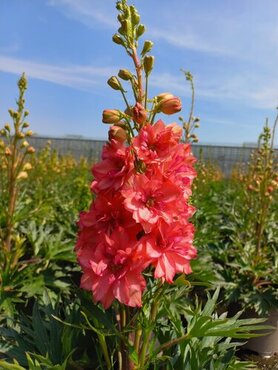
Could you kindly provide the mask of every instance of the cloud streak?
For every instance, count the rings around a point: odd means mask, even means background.
[[[195,86],[197,97],[199,97],[211,100],[242,103],[249,105],[255,108],[268,109],[272,109],[276,107],[278,102],[278,79],[272,79],[270,80],[263,76],[258,77],[237,75],[230,77],[216,79],[212,82],[207,80],[201,76],[195,79]],[[189,97],[191,93],[189,88],[185,80],[182,75],[179,77],[167,73],[155,74],[149,84],[155,88],[164,89],[166,85],[168,90],[185,97]]]
[[[106,78],[112,74],[114,68],[104,67],[95,67],[78,65],[58,66],[20,59],[13,58],[4,56],[0,56],[0,71],[15,74],[20,74],[24,72],[30,77],[36,79],[45,81],[81,90],[87,90],[98,85],[103,84]]]

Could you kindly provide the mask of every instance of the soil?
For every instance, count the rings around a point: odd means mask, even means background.
[[[258,369],[269,370],[278,370],[278,353],[268,358],[264,357],[261,356],[253,352],[246,350],[242,351],[240,351],[239,356],[242,360],[248,360],[253,362],[257,365]]]

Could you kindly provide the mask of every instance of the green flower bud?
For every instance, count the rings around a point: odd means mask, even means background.
[[[153,42],[152,41],[146,40],[143,47],[141,54],[143,56],[149,52],[150,52],[153,46]]]
[[[119,34],[114,34],[112,38],[113,42],[119,45],[124,45],[124,41],[123,40]]]
[[[115,90],[122,90],[122,87],[120,82],[116,76],[112,76],[107,82],[110,87]]]
[[[118,30],[118,32],[122,35],[129,35],[131,28],[130,22],[126,19],[121,22],[121,26]]]
[[[119,69],[118,76],[121,78],[126,81],[131,80],[132,78],[132,74],[129,70],[125,69],[121,69],[120,71]]]
[[[145,30],[145,26],[143,24],[139,24],[136,30],[136,39],[137,39],[144,34]]]
[[[7,125],[6,123],[4,127],[6,131],[10,132],[10,126],[7,122]]]
[[[140,20],[140,14],[139,16],[138,12],[134,6],[132,6],[134,5],[130,6],[131,16],[132,24],[135,26],[139,24]]]
[[[28,89],[27,88],[27,79],[25,74],[24,72],[18,82],[18,85],[19,89],[24,90]]]
[[[153,68],[154,62],[154,57],[152,56],[145,56],[143,63],[144,69],[145,72],[147,76],[150,74]]]

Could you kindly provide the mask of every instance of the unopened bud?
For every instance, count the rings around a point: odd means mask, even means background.
[[[26,133],[27,138],[28,136],[32,136],[33,135],[33,131],[32,130],[28,130]]]
[[[9,157],[9,155],[10,157],[12,153],[9,147],[8,146],[5,150],[5,156]]]
[[[146,40],[144,43],[144,44],[141,54],[143,56],[149,52],[150,52],[153,46],[153,42],[152,41]]]
[[[29,111],[27,109],[24,113],[24,115],[25,117],[29,115]]]
[[[114,34],[112,38],[113,42],[119,45],[124,45],[124,41],[120,35],[118,34]]]
[[[109,86],[115,90],[122,90],[122,86],[121,86],[120,82],[116,76],[112,76],[107,82]]]
[[[118,32],[122,35],[128,35],[130,33],[131,27],[130,21],[126,19],[125,19],[121,21],[121,26],[118,30]]]
[[[31,146],[30,145],[27,149],[27,153],[29,154],[33,154],[35,152],[35,148]]]
[[[5,146],[5,144],[3,140],[0,140],[0,148],[4,148]]]
[[[18,132],[16,135],[17,138],[21,139],[25,137],[25,134],[22,132]]]
[[[131,14],[131,18],[133,25],[135,25],[139,24],[140,20],[140,15],[139,15],[137,10],[136,9],[133,5],[130,6]]]
[[[5,124],[4,129],[5,127],[6,131],[10,132],[10,125],[9,124]]]
[[[28,173],[26,171],[22,171],[18,174],[17,179],[17,180],[24,179],[26,179],[28,177]]]
[[[18,87],[21,89],[26,90],[27,88],[27,79],[25,73],[23,73],[18,82]]]
[[[139,24],[136,31],[136,39],[137,39],[144,34],[145,30],[145,26],[143,24]]]
[[[29,146],[29,143],[25,140],[21,143],[21,147],[24,148]]]
[[[133,107],[132,111],[132,115],[133,119],[139,124],[142,125],[146,122],[147,118],[147,112],[143,106],[139,103],[137,102],[135,106]]]
[[[120,71],[119,69],[118,76],[121,78],[126,81],[131,80],[133,75],[132,74],[129,70],[125,69],[121,69]]]
[[[121,111],[113,109],[114,110],[104,110],[103,113],[102,118],[102,122],[105,123],[111,124],[119,122],[124,114]]]
[[[0,135],[5,137],[6,135],[7,137],[7,133],[5,129],[1,129],[0,131]]]
[[[173,96],[168,98],[167,97],[161,100],[158,107],[158,111],[159,111],[165,114],[170,115],[176,113],[180,111],[182,107],[180,99],[177,97]]]
[[[154,62],[154,57],[152,56],[147,56],[149,55],[145,56],[143,64],[144,66],[144,70],[147,76],[149,75],[153,68]]]
[[[113,140],[112,139],[116,140],[120,142],[124,142],[127,138],[127,134],[125,130],[121,127],[113,125],[109,130],[109,140]]]
[[[28,162],[24,164],[23,169],[24,171],[28,171],[32,169],[32,167],[31,163]]]
[[[29,123],[28,122],[24,122],[22,126],[24,128],[28,128],[29,127]]]
[[[274,189],[273,186],[268,186],[267,191],[269,192],[267,193],[272,193]]]
[[[159,102],[160,102],[165,99],[170,99],[174,97],[174,95],[170,93],[166,92],[164,93],[159,94],[156,98],[158,103]],[[183,119],[182,117],[179,118]]]

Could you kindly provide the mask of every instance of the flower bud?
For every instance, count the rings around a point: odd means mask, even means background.
[[[116,76],[112,76],[107,82],[109,86],[115,90],[122,90],[122,86],[121,86],[120,82]]]
[[[27,153],[30,154],[36,153],[35,152],[35,148],[31,146],[30,145],[27,149]]]
[[[24,115],[25,117],[29,115],[29,111],[27,109],[24,113]]]
[[[170,93],[166,92],[164,93],[159,94],[156,98],[157,100],[157,102],[159,102],[165,99],[169,99],[174,97],[174,95]],[[180,117],[181,119],[183,118],[181,117]]]
[[[160,101],[158,108],[158,110],[165,114],[170,115],[179,112],[181,109],[182,108],[180,99],[178,97],[172,96],[174,97],[165,98]]]
[[[270,185],[270,187],[269,185],[267,189],[268,193],[272,193],[274,189],[273,186]]]
[[[0,131],[0,135],[4,137],[7,136],[7,133],[5,129],[1,129]]]
[[[144,34],[145,30],[145,26],[143,24],[139,24],[136,31],[136,39],[137,39]]]
[[[26,135],[22,132],[17,132],[16,137],[20,139],[23,139],[25,136]]]
[[[28,177],[28,173],[26,171],[22,171],[18,174],[17,179],[17,180],[24,179],[26,179]]]
[[[130,7],[131,12],[131,16],[132,24],[134,25],[138,25],[140,21],[140,15],[139,15],[137,10],[136,9],[132,4]]]
[[[143,56],[149,52],[150,52],[153,46],[153,42],[152,41],[146,40],[144,43],[144,44],[141,54]]]
[[[124,45],[124,42],[122,38],[119,34],[114,34],[112,38],[113,42],[119,45]]]
[[[121,78],[126,81],[131,80],[132,78],[132,74],[129,70],[125,69],[121,69],[120,71],[119,69],[118,76]]]
[[[18,82],[18,87],[21,89],[26,90],[27,88],[27,79],[25,73],[23,73]]]
[[[5,144],[3,140],[0,140],[0,148],[4,148],[5,146]]]
[[[103,113],[102,118],[102,122],[105,123],[111,124],[116,123],[120,121],[123,115],[123,113],[118,110],[112,109],[114,110],[104,110]]]
[[[32,136],[33,135],[33,131],[32,130],[28,130],[26,133],[26,136]]]
[[[143,106],[139,103],[137,102],[135,106],[133,107],[132,112],[132,116],[135,121],[139,124],[142,125],[146,122],[147,116],[147,112]]]
[[[8,147],[6,147],[5,152],[5,156],[9,157],[9,155],[10,157],[12,153],[10,148]]]
[[[112,139],[116,140],[120,142],[124,142],[127,138],[127,134],[124,128],[117,126],[114,125],[110,127],[108,135],[109,135],[109,140],[111,141]]]
[[[10,125],[8,123],[4,125],[4,127],[6,130],[6,131],[10,132]]]
[[[29,146],[29,144],[26,140],[21,143],[21,147],[24,148]]]
[[[153,68],[154,62],[154,57],[152,56],[146,55],[148,56],[145,56],[143,64],[144,68],[144,70],[147,76],[149,75]]]
[[[29,127],[29,123],[25,122],[24,122],[22,126],[24,128],[28,128]]]
[[[124,36],[125,35],[129,35],[129,34],[131,30],[131,25],[129,20],[125,19],[121,21],[121,26],[118,30],[119,33]]]
[[[32,169],[32,165],[28,162],[26,163],[25,163],[23,167],[23,171],[28,171]]]

